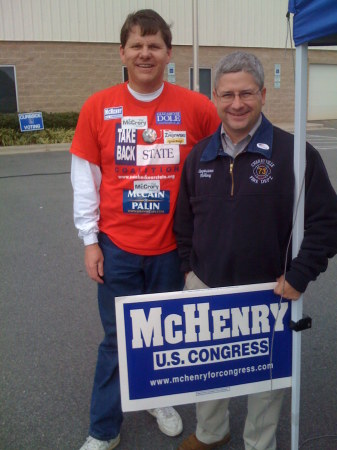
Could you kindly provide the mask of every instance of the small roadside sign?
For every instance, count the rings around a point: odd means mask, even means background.
[[[22,113],[18,114],[20,126],[20,130],[21,132],[32,131],[37,131],[42,130],[44,129],[44,125],[43,121],[42,112],[32,112],[30,113]]]

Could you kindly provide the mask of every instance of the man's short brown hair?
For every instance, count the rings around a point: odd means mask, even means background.
[[[126,19],[121,29],[120,38],[121,46],[124,48],[127,42],[129,35],[134,26],[139,26],[141,31],[141,36],[152,35],[156,34],[160,32],[167,48],[170,49],[172,48],[172,36],[171,32],[170,27],[160,15],[155,11],[151,9],[143,9],[136,12],[129,14]]]

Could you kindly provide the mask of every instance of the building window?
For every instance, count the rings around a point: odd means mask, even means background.
[[[212,86],[211,73],[211,69],[205,68],[199,68],[199,91],[205,95],[210,99],[211,99],[212,95]],[[190,89],[193,90],[193,68],[190,68]]]
[[[16,85],[16,75],[14,66],[5,65],[0,67],[0,113],[13,113],[18,112],[17,92]]]
[[[128,80],[128,70],[126,66],[124,66],[122,67],[123,73],[123,82],[129,81]]]

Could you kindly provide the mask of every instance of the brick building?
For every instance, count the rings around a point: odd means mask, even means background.
[[[265,83],[267,90],[267,99],[264,111],[273,122],[292,121],[294,112],[294,70],[295,51],[290,38],[291,21],[289,29],[286,17],[288,0],[248,0],[142,0],[51,0],[43,2],[36,0],[0,0],[0,112],[20,111],[25,112],[36,110],[50,112],[79,111],[86,98],[94,92],[124,81],[127,76],[119,57],[119,32],[127,14],[140,8],[152,8],[159,12],[172,27],[173,39],[173,53],[171,71],[165,75],[169,81],[191,88],[193,81],[193,4],[198,6],[198,58],[200,91],[211,97],[213,70],[218,60],[227,53],[241,49],[253,52],[261,59],[265,69]],[[308,68],[308,119],[337,119],[337,47],[309,49]]]

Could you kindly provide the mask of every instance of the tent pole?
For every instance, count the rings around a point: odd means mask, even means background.
[[[305,171],[305,161],[307,106],[307,60],[308,56],[307,43],[296,47],[295,97],[295,124],[294,147],[295,198],[296,202],[298,201],[298,207],[296,221],[294,225],[292,247],[292,254],[294,258],[297,255],[303,238],[304,228],[304,188],[301,193],[301,187]],[[301,355],[301,332],[297,332],[293,331],[292,360],[292,390],[291,413],[291,450],[298,450],[299,440],[300,397]],[[292,303],[292,319],[295,323],[302,318],[303,304],[303,295],[300,299]]]

